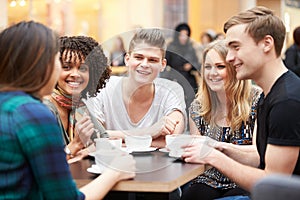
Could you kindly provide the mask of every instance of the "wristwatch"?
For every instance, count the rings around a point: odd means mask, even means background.
[[[71,151],[68,147],[67,144],[64,149],[64,150],[67,155],[68,156],[72,158],[73,156],[72,152]]]

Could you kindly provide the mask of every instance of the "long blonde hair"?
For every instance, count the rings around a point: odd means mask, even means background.
[[[236,76],[236,72],[233,66],[229,63],[225,62],[227,53],[227,48],[223,40],[218,40],[209,44],[206,48],[203,53],[201,76],[204,77],[204,72],[205,68],[204,65],[206,58],[208,52],[213,49],[219,54],[226,64],[227,74],[227,80],[225,84],[225,89],[227,101],[227,111],[228,109],[227,121],[230,125],[232,131],[237,130],[241,127],[242,122],[246,122],[249,117],[251,106],[251,80],[237,80]],[[204,79],[202,77],[196,98],[200,103],[200,115],[204,117],[205,121],[212,125],[212,126],[216,126],[216,118],[218,114],[216,110],[220,102],[215,92],[210,89]]]

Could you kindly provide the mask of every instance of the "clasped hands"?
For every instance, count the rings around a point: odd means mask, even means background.
[[[215,152],[218,151],[218,142],[206,136],[201,136],[206,139],[200,142],[194,142],[189,145],[182,147],[184,150],[184,154],[183,152],[182,157],[185,162],[194,163],[205,164],[209,163],[209,160],[213,157]]]
[[[165,116],[160,119],[160,120],[150,127],[148,129],[148,134],[152,136],[153,139],[157,138],[162,135],[162,136],[171,134],[175,133],[176,127],[179,122],[175,120],[168,116]]]

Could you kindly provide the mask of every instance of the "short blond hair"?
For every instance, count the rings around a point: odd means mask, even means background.
[[[139,29],[134,35],[130,42],[129,47],[129,53],[131,53],[133,51],[137,44],[145,43],[151,46],[161,49],[163,57],[164,59],[166,52],[167,46],[164,35],[163,35],[162,31],[156,28],[151,28],[153,29]]]

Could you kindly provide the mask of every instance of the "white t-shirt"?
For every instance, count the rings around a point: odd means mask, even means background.
[[[153,102],[148,111],[142,119],[137,123],[130,122],[131,121],[124,104],[122,94],[122,80],[124,77],[115,76],[111,76],[104,89],[95,97],[89,98],[86,102],[90,112],[103,124],[107,130],[129,130],[137,128],[143,128],[152,126],[155,123],[161,118],[169,114],[174,110],[178,110],[182,112],[186,121],[186,114],[183,88],[176,82],[161,78],[156,78],[154,81],[155,89],[155,93]]]

